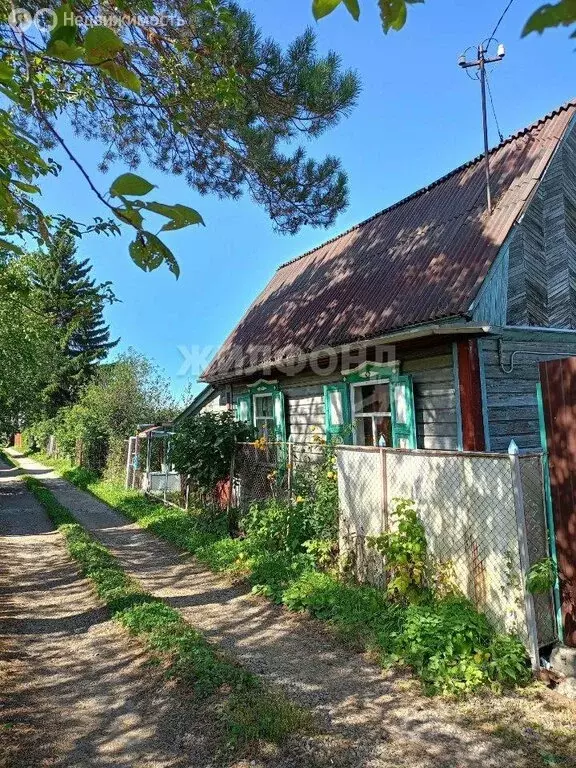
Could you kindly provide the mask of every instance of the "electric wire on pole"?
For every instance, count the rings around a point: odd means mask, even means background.
[[[494,38],[502,22],[513,3],[515,0],[510,0],[501,15],[489,38],[489,40]]]
[[[465,70],[476,69],[481,88],[482,117],[484,146],[484,159],[486,183],[486,192],[488,213],[492,214],[492,200],[491,191],[489,147],[488,132],[487,109],[487,80],[486,65],[499,62],[505,57],[505,49],[502,43],[499,43],[496,56],[491,57],[487,56],[489,45],[493,38],[492,37],[485,41],[479,44],[477,48],[477,59],[468,62],[465,54],[461,55],[458,62],[459,66]],[[506,14],[506,9],[501,18]],[[499,21],[496,30],[500,23]]]

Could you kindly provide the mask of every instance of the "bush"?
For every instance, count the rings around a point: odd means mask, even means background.
[[[497,635],[485,615],[478,613],[472,604],[463,597],[454,597],[424,605],[408,606],[403,631],[396,637],[396,653],[420,675],[432,692],[455,694],[469,692],[485,685],[511,684],[525,682],[530,675],[526,662],[526,651],[519,641],[509,636]]]
[[[317,618],[330,621],[350,639],[358,643],[373,647],[377,647],[377,638],[381,635],[382,642],[401,629],[403,612],[401,608],[390,603],[382,591],[374,587],[343,583],[333,575],[316,571],[308,571],[286,589],[283,595],[283,603],[292,610],[307,610]],[[391,646],[388,640],[387,650]]]
[[[527,682],[531,677],[524,646],[515,638],[497,633],[486,617],[461,595],[439,596],[438,591],[425,586],[417,600],[411,603],[406,599],[393,599],[382,589],[341,581],[334,572],[321,572],[316,566],[317,552],[308,552],[312,525],[304,517],[300,503],[291,506],[275,501],[253,507],[244,522],[244,537],[232,539],[227,535],[225,515],[195,511],[188,513],[153,502],[133,491],[127,491],[108,483],[99,482],[88,486],[93,493],[152,531],[192,553],[216,571],[231,571],[248,578],[254,590],[295,611],[306,611],[319,619],[327,621],[358,649],[370,649],[378,653],[383,662],[395,661],[409,665],[421,678],[430,692],[448,694],[468,693],[483,687],[499,688]],[[398,552],[410,553],[403,536],[410,542],[419,541],[419,533],[411,523],[406,531],[400,528],[394,546]],[[425,568],[432,567],[429,559]]]
[[[391,517],[396,523],[395,527],[374,537],[368,537],[368,545],[376,549],[382,556],[386,565],[387,577],[387,594],[393,599],[405,600],[409,602],[417,602],[427,597],[430,580],[430,562],[428,556],[426,536],[424,527],[418,516],[414,503],[410,500],[395,499],[395,509]]]
[[[255,593],[263,595],[279,603],[283,602],[283,595],[288,586],[305,573],[314,567],[313,559],[304,553],[298,554],[293,554],[285,552],[261,552],[248,559],[249,574],[248,578]]]
[[[37,422],[23,430],[22,435],[24,450],[40,450],[45,451],[47,447],[48,441],[51,435],[53,435],[56,429],[57,423],[55,419],[47,419]]]
[[[206,412],[186,419],[178,425],[171,446],[171,459],[177,471],[183,475],[190,475],[195,486],[205,495],[212,494],[219,482],[229,477],[232,458],[236,442],[249,440],[252,436],[252,428],[243,422],[236,421],[232,411],[218,413]]]
[[[306,525],[305,540],[312,539],[330,541],[336,540],[338,535],[338,522],[339,504],[335,454],[333,445],[326,445],[317,437],[315,443],[320,446],[321,454],[321,459],[319,463],[311,457],[305,457],[298,464],[293,473],[293,479],[292,486],[294,498],[299,505],[299,510]]]
[[[290,552],[295,554],[301,552],[303,544],[309,537],[311,526],[306,517],[306,508],[300,503],[289,504],[283,501],[272,500],[267,502],[258,504],[252,504],[245,516],[240,520],[240,528],[255,551],[274,553],[279,552]]]

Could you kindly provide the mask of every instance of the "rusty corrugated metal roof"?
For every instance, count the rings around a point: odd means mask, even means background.
[[[482,155],[324,244],[281,266],[263,292],[257,297],[201,378],[212,382],[233,371],[332,346],[373,338],[388,332],[418,324],[466,314],[498,252],[535,189],[576,110],[576,101],[569,102],[503,142],[490,152],[494,209],[490,217],[486,212],[484,167]]]

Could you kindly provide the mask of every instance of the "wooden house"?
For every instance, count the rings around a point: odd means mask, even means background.
[[[503,451],[513,438],[521,449],[540,448],[536,387],[539,361],[576,354],[576,101],[568,103],[502,142],[490,152],[493,210],[487,211],[483,158],[475,159],[333,239],[281,266],[226,340],[201,378],[210,385],[210,396],[227,405],[269,438],[307,440],[313,431],[350,442],[430,449]]]

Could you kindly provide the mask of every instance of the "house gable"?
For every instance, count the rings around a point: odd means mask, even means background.
[[[477,296],[470,309],[474,321],[496,326],[506,326],[507,318],[509,269],[509,259],[510,241],[508,240],[502,247],[485,280],[480,289]]]
[[[576,124],[573,119],[571,125],[561,142],[521,219],[510,237],[506,325],[527,326],[576,329]]]
[[[254,367],[268,368],[290,357],[304,356],[319,350],[375,339],[397,330],[433,323],[454,321],[469,315],[470,306],[489,274],[496,275],[493,266],[509,234],[531,198],[575,112],[576,103],[569,103],[502,142],[490,152],[494,209],[491,215],[486,211],[484,168],[481,156],[323,245],[280,267],[264,291],[257,297],[201,378],[207,382],[227,381]],[[491,312],[496,310],[498,305],[486,294],[484,298]]]

